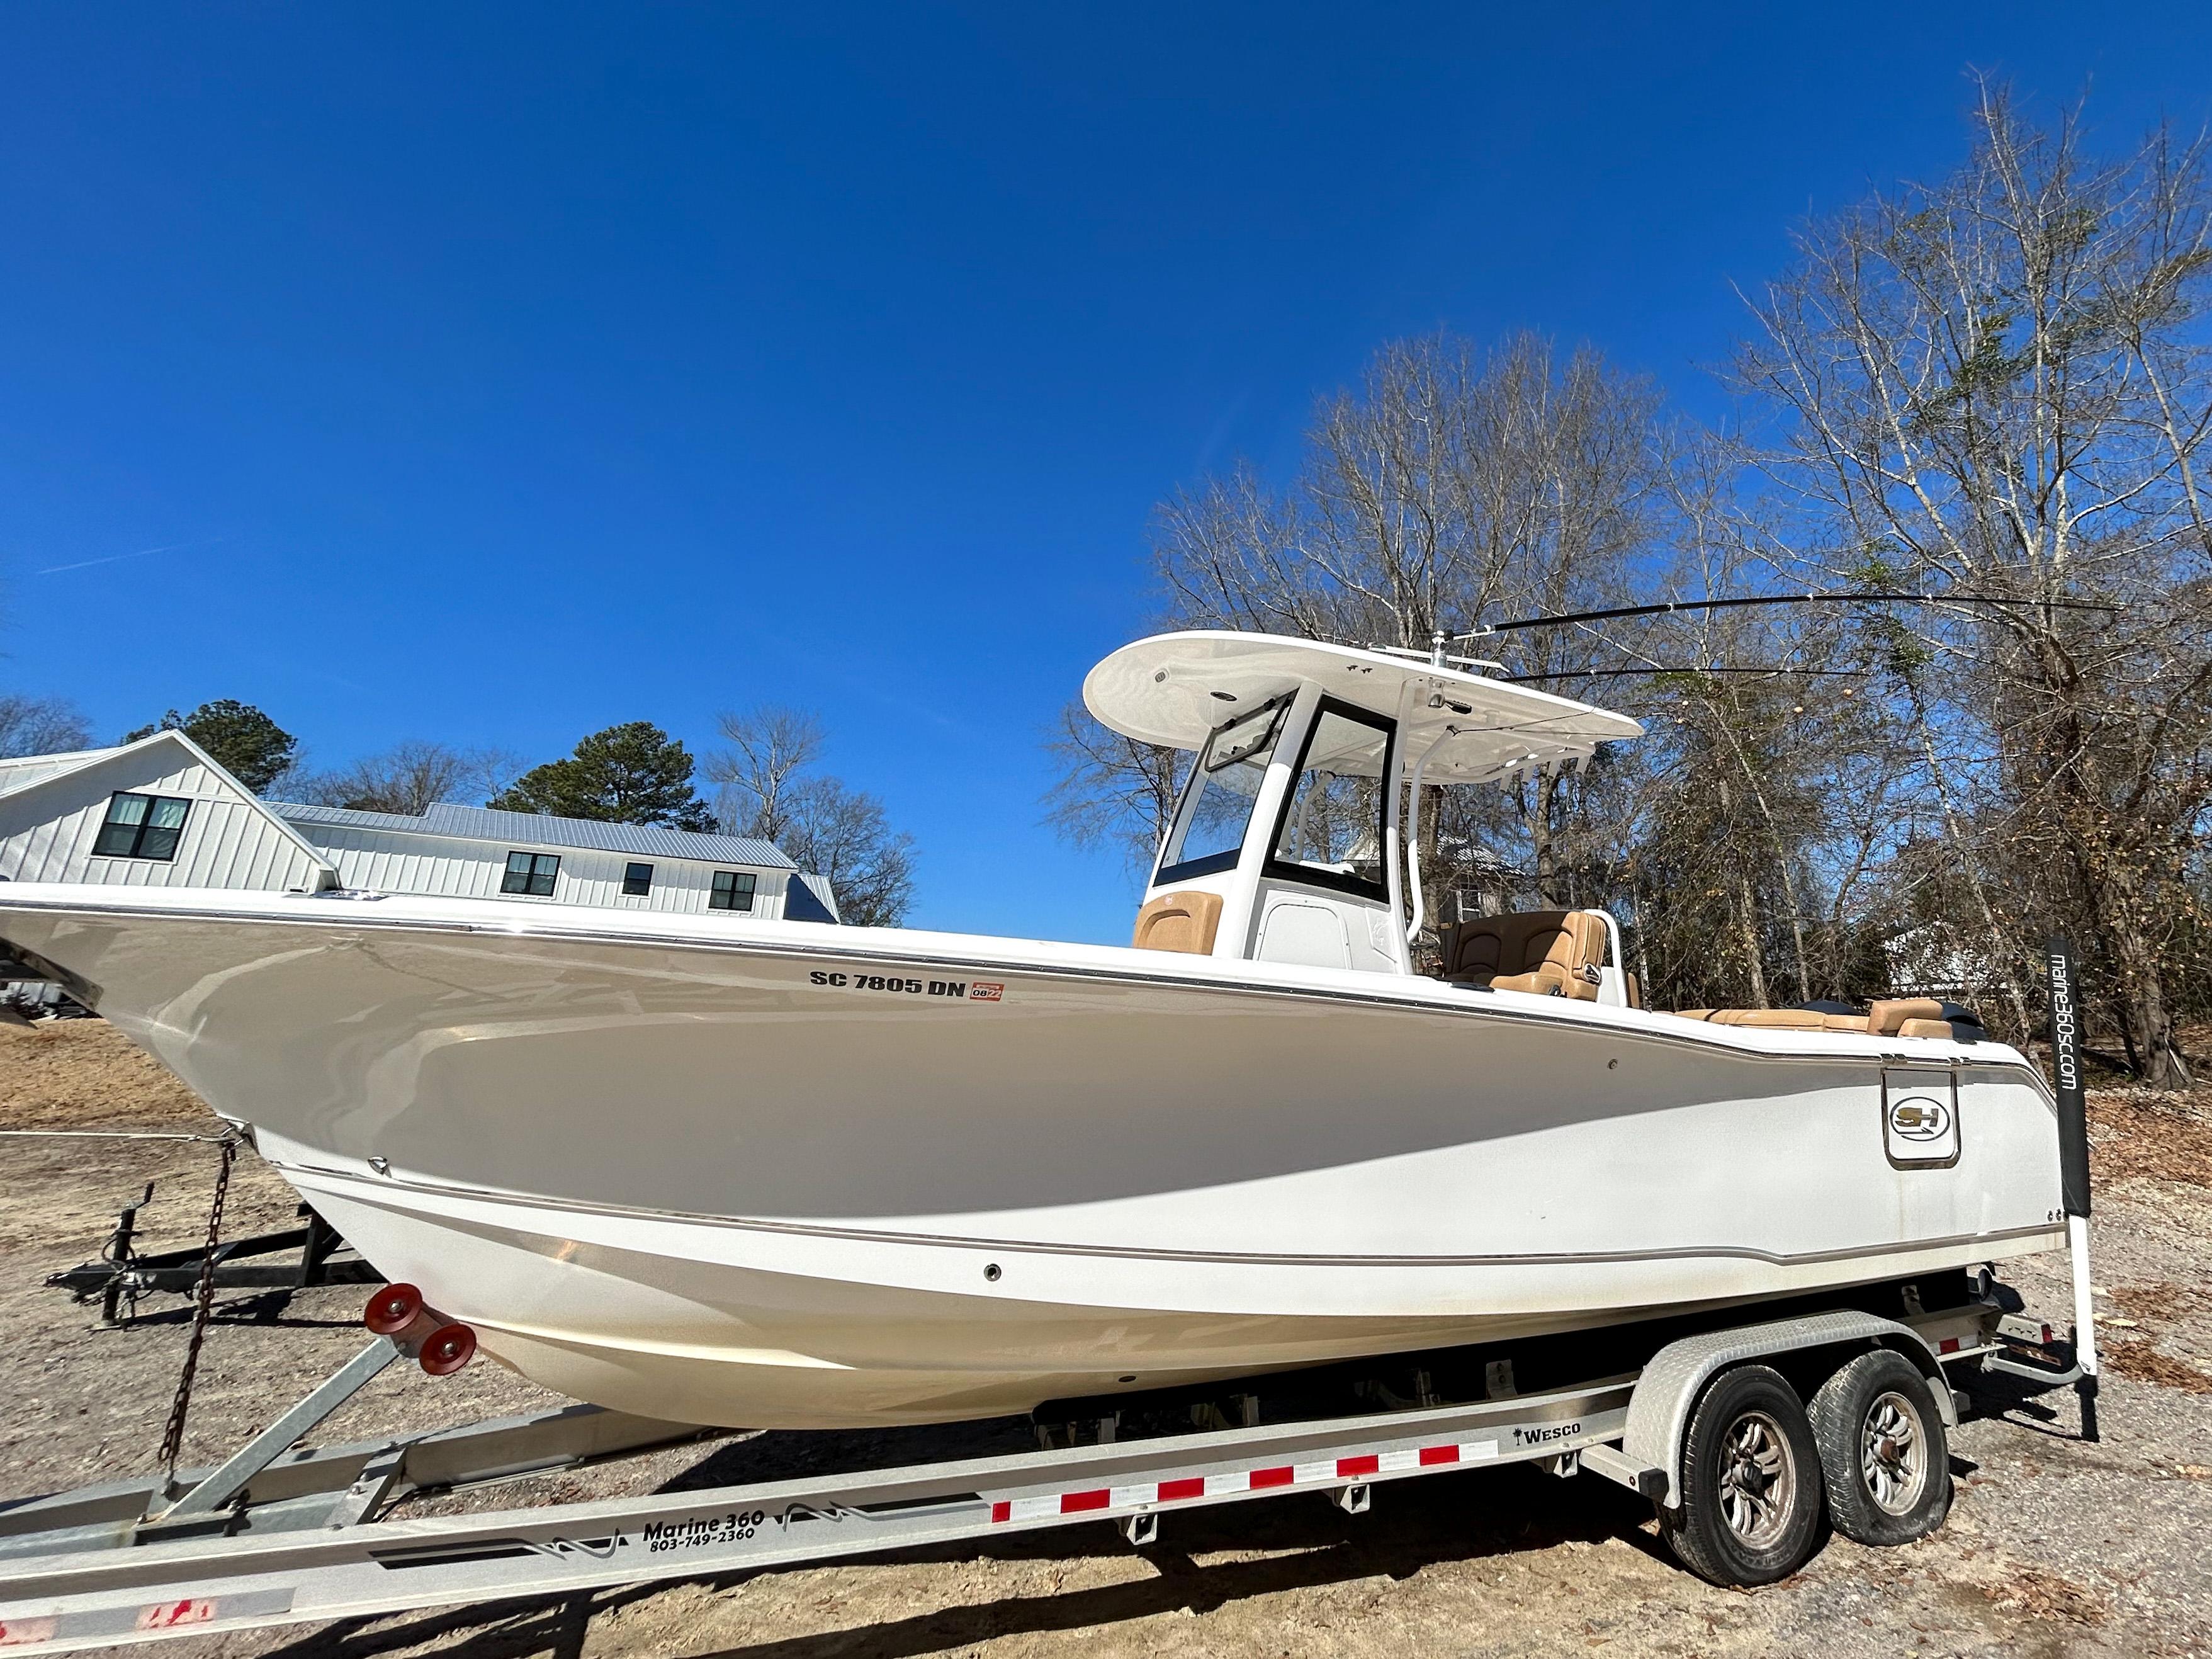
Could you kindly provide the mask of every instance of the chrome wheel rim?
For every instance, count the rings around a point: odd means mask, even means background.
[[[1862,1477],[1870,1498],[1885,1513],[1902,1516],[1916,1507],[1925,1488],[1928,1474],[1928,1443],[1920,1414],[1910,1401],[1898,1392],[1884,1392],[1873,1401],[1862,1424],[1860,1457]]]
[[[1778,1422],[1765,1412],[1743,1413],[1729,1428],[1723,1442],[1719,1495],[1722,1516],[1732,1534],[1747,1549],[1771,1548],[1782,1537],[1796,1509],[1797,1475],[1794,1456]]]

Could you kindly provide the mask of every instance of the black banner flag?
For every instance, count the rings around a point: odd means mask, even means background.
[[[2046,941],[2045,956],[2050,995],[2052,1061],[2058,1109],[2063,1205],[2068,1214],[2087,1218],[2091,1212],[2088,1148],[2080,1043],[2082,1013],[2079,998],[2078,963],[2069,941],[2055,937]]]

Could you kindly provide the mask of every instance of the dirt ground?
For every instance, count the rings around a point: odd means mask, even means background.
[[[1378,1486],[1370,1514],[1348,1518],[1316,1496],[1169,1517],[1160,1546],[1133,1553],[1107,1524],[799,1571],[172,1644],[177,1659],[213,1655],[512,1656],[744,1654],[754,1659],[830,1659],[839,1656],[1441,1655],[2212,1654],[2212,1576],[2203,1565],[2212,1499],[2212,1090],[2183,1097],[2115,1091],[2096,1095],[2097,1279],[2109,1350],[2101,1444],[2078,1439],[2073,1401],[1967,1422],[1953,1439],[1959,1498],[1944,1529],[1915,1547],[1876,1552],[1834,1540],[1796,1578],[1755,1594],[1714,1589],[1675,1566],[1638,1500],[1596,1477],[1560,1481],[1519,1468]],[[130,1328],[110,1332],[41,1279],[95,1253],[118,1206],[154,1180],[143,1249],[194,1243],[203,1233],[216,1153],[206,1143],[0,1138],[0,1493],[21,1496],[152,1468],[189,1327],[183,1297],[151,1297]],[[184,1459],[212,1462],[359,1346],[360,1286],[289,1294],[241,1294],[221,1304],[200,1363]],[[100,1022],[0,1027],[0,1127],[206,1131],[213,1121],[184,1087]],[[496,1505],[787,1475],[805,1470],[1029,1448],[1024,1424],[998,1423],[890,1434],[768,1435],[496,1491]],[[440,1383],[395,1367],[324,1428],[329,1442],[554,1404],[532,1386],[483,1363]],[[232,1183],[225,1236],[289,1224],[291,1194],[247,1153]],[[2018,1263],[2008,1276],[2046,1316],[2067,1312],[2063,1260]]]

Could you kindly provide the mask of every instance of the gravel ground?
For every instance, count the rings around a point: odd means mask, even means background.
[[[1959,1496],[1946,1528],[1915,1547],[1874,1552],[1836,1540],[1796,1578],[1750,1595],[1707,1587],[1675,1566],[1638,1501],[1597,1478],[1561,1481],[1516,1468],[1379,1487],[1364,1517],[1304,1498],[1170,1517],[1160,1547],[1132,1553],[1105,1524],[808,1570],[173,1644],[171,1654],[323,1656],[746,1655],[755,1659],[830,1659],[830,1656],[1476,1655],[2212,1653],[2212,1581],[2200,1564],[2212,1503],[2212,1091],[2185,1098],[2109,1091],[2094,1098],[2099,1182],[2096,1273],[2110,1350],[2100,1445],[2079,1440],[2072,1397],[1967,1423],[1953,1439]],[[182,1297],[153,1297],[131,1328],[112,1333],[40,1279],[94,1253],[119,1205],[153,1179],[145,1249],[192,1243],[203,1231],[216,1155],[205,1144],[0,1139],[0,1490],[24,1495],[152,1468],[188,1331]],[[205,1343],[185,1444],[185,1462],[216,1458],[357,1347],[360,1287],[224,1301]],[[97,1021],[0,1028],[0,1127],[206,1129],[205,1110],[172,1077]],[[896,1433],[758,1437],[477,1496],[484,1507],[1028,1448],[1024,1425],[1006,1422]],[[439,1383],[396,1367],[356,1398],[320,1437],[342,1441],[556,1404],[529,1383],[483,1364]],[[248,1154],[233,1181],[226,1236],[289,1224],[290,1192]],[[2017,1263],[2009,1277],[2046,1316],[2067,1311],[2063,1261]]]

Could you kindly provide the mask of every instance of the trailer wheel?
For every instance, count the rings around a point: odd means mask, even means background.
[[[1837,1530],[1853,1541],[1872,1546],[1895,1546],[1923,1537],[1942,1524],[1953,1494],[1945,1428],[1927,1382],[1911,1360],[1886,1347],[1859,1355],[1837,1372],[1814,1394],[1809,1413],[1826,1480],[1829,1510]]]
[[[1724,1372],[1708,1388],[1692,1416],[1683,1447],[1680,1509],[1661,1510],[1662,1526],[1672,1550],[1693,1572],[1719,1585],[1748,1587],[1774,1583],[1796,1571],[1820,1543],[1823,1503],[1822,1466],[1808,1419],[1796,1392],[1779,1373],[1765,1365],[1742,1365]]]

